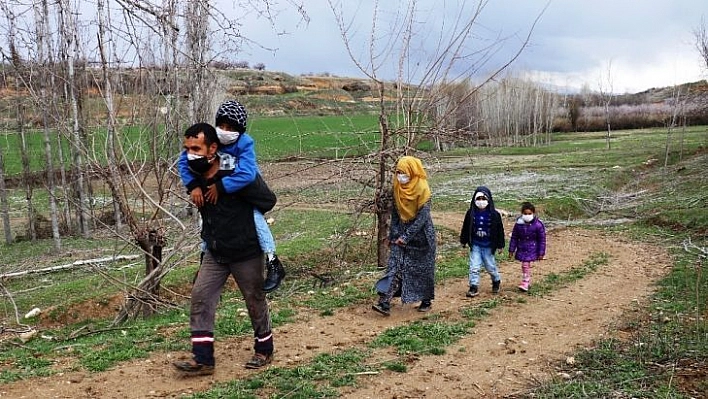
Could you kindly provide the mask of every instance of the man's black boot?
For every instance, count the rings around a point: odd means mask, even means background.
[[[264,284],[263,290],[267,293],[271,292],[277,289],[280,285],[282,281],[286,274],[285,270],[277,255],[274,255],[272,259],[268,261],[266,265],[267,271],[267,275]]]

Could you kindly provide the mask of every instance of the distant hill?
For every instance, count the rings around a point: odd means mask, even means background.
[[[304,75],[296,76],[281,72],[276,72],[261,70],[238,69],[222,71],[228,82],[227,91],[232,96],[244,96],[273,95],[301,93],[296,97],[332,100],[340,102],[370,102],[376,99],[376,93],[371,81],[367,79],[321,75]],[[637,93],[614,95],[611,104],[618,105],[627,104],[631,105],[664,103],[671,102],[678,96],[680,100],[691,103],[700,103],[708,106],[708,80],[695,81],[675,86],[653,88]],[[393,89],[393,83],[388,83],[386,88]],[[596,94],[589,97],[597,97]]]

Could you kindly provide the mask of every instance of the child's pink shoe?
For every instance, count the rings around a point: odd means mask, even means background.
[[[522,281],[519,285],[518,287],[521,291],[526,292],[528,292],[529,288],[529,282],[525,281]]]

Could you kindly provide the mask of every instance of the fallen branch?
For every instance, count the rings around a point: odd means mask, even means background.
[[[115,262],[123,260],[130,260],[138,258],[144,255],[120,255],[116,256],[110,256],[102,258],[98,258],[85,260],[80,260],[67,264],[38,269],[28,270],[17,272],[8,273],[0,275],[0,280],[9,279],[24,276],[31,274],[39,274],[50,273],[70,269],[87,265],[110,262]]]

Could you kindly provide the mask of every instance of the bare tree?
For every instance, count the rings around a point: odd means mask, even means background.
[[[667,119],[665,123],[667,127],[667,135],[665,147],[665,154],[664,167],[667,167],[669,160],[671,143],[671,139],[673,135],[673,131],[678,125],[678,123],[684,112],[684,100],[683,100],[680,86],[674,86],[671,101],[672,110],[670,115]]]
[[[75,66],[78,57],[79,43],[77,28],[77,22],[74,17],[78,13],[71,5],[70,0],[57,0],[56,4],[59,24],[59,34],[61,38],[61,45],[60,58],[66,69],[66,79],[64,83],[64,89],[66,97],[69,101],[69,109],[71,125],[70,130],[72,157],[72,170],[75,177],[75,189],[77,201],[77,217],[81,234],[87,239],[90,235],[89,222],[90,214],[88,204],[87,186],[85,180],[84,159],[83,155],[85,151],[82,147],[83,139],[81,132],[81,117],[79,113],[79,105],[78,80],[76,75]]]
[[[613,85],[611,71],[611,61],[609,61],[607,69],[607,74],[604,80],[601,75],[598,85],[601,103],[603,107],[604,111],[606,127],[606,148],[611,150],[611,110],[610,105],[613,98]]]
[[[697,50],[703,61],[702,65],[708,72],[708,32],[705,19],[706,18],[702,17],[699,26],[694,29],[693,34],[694,32],[695,43]]]
[[[47,0],[40,1],[33,3],[37,52],[37,60],[40,68],[44,69],[45,81],[40,83],[39,95],[34,94],[36,104],[41,109],[45,156],[49,210],[53,242],[55,252],[61,251],[61,240],[59,224],[59,218],[56,195],[57,191],[55,180],[55,170],[53,162],[49,114],[51,104],[56,104],[56,93],[54,89],[47,90],[47,87],[55,88],[55,77],[51,68],[54,64],[52,60],[53,52],[51,45],[49,26],[49,9]]]

